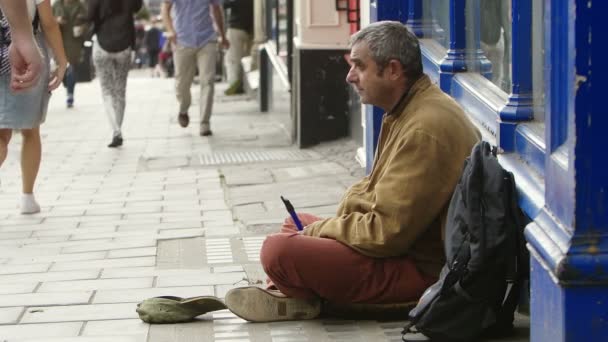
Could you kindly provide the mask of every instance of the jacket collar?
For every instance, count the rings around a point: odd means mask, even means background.
[[[430,78],[425,74],[423,74],[401,97],[397,103],[387,114],[388,115],[396,118],[402,113],[405,108],[416,94],[423,90],[428,88],[431,83]]]

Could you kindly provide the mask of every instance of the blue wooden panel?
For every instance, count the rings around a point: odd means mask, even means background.
[[[451,94],[473,118],[475,120],[480,123],[494,135],[496,136],[498,132],[499,117],[498,116],[500,99],[497,99],[497,94],[490,91],[484,91],[487,87],[491,87],[491,82],[484,77],[477,74],[462,74],[453,78],[451,87]]]
[[[603,18],[595,13],[608,10],[608,3],[604,1],[597,1],[583,7],[581,1],[577,1],[576,12],[577,23],[575,32],[576,46],[576,57],[575,64],[576,76],[575,85],[576,95],[574,105],[576,115],[575,122],[576,129],[574,138],[576,142],[574,163],[576,187],[576,198],[575,225],[576,235],[587,234],[595,236],[604,234],[604,240],[608,232],[608,161],[606,149],[608,145],[608,136],[605,131],[608,127],[608,116],[605,111],[606,103],[606,95],[605,84],[608,80],[608,68],[605,62],[605,57],[608,52],[608,37],[604,34],[599,34],[597,29],[604,26]]]
[[[540,175],[544,175],[545,161],[545,143],[543,137],[538,135],[530,128],[524,124],[519,124],[515,133],[515,150],[522,159],[524,161],[536,172]]]
[[[538,342],[550,341],[554,342],[565,341],[606,341],[608,336],[608,311],[605,304],[608,300],[608,289],[604,286],[562,286],[556,282],[534,256],[531,261],[531,293],[542,293],[543,297],[533,296],[530,303],[531,307],[531,341]]]

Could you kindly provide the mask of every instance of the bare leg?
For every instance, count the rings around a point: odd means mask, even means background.
[[[2,165],[5,160],[7,156],[8,150],[8,145],[12,136],[12,130],[10,129],[0,129],[0,166]]]
[[[24,194],[32,194],[36,178],[39,170],[41,159],[41,144],[39,127],[31,129],[26,129],[22,130],[23,141],[23,145],[21,157],[22,181],[22,190]]]

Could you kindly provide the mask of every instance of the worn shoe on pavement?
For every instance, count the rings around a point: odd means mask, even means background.
[[[123,142],[123,140],[121,136],[114,136],[110,144],[106,145],[110,148],[114,148],[117,147],[122,146]]]
[[[321,299],[311,299],[311,300],[288,297],[277,291],[267,290],[257,287],[250,286],[237,288],[230,290],[225,297],[225,302],[228,309],[236,315],[250,322],[267,322],[297,320],[306,320],[316,318],[321,312]]]
[[[212,131],[210,129],[210,125],[208,124],[204,124],[204,123],[200,125],[200,135],[203,136],[210,136],[212,135]]]
[[[185,298],[170,296],[162,296],[147,299],[138,304],[136,310],[141,320],[147,323],[166,324],[187,322],[191,321],[198,316],[213,311],[226,309],[226,305],[221,300],[216,297],[208,296],[204,296]]]
[[[180,126],[184,128],[188,126],[189,124],[189,117],[188,113],[179,113],[178,116],[178,122]]]

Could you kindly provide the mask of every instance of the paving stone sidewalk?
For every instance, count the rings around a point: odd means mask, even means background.
[[[245,96],[223,97],[224,84],[218,84],[212,124],[214,136],[198,137],[198,105],[191,109],[191,125],[186,129],[178,127],[172,80],[147,77],[145,72],[136,71],[129,78],[127,110],[124,125],[124,147],[117,149],[106,148],[112,135],[104,113],[98,82],[78,84],[75,109],[65,109],[63,89],[53,95],[46,123],[42,126],[43,160],[35,191],[43,212],[28,216],[19,215],[20,175],[19,167],[20,135],[14,134],[7,160],[0,171],[0,341],[110,341],[114,342],[215,341],[400,341],[403,322],[321,320],[265,324],[249,324],[225,310],[205,315],[194,323],[171,325],[150,325],[142,323],[135,312],[136,304],[146,298],[161,295],[190,296],[211,294],[222,298],[229,289],[248,284],[262,284],[265,277],[259,263],[259,250],[265,235],[275,231],[286,215],[279,196],[287,196],[299,210],[322,216],[332,215],[346,187],[365,173],[355,160],[356,144],[346,139],[303,150],[294,147],[286,132],[289,112],[259,113],[255,102]],[[195,100],[198,90],[193,87]]]

